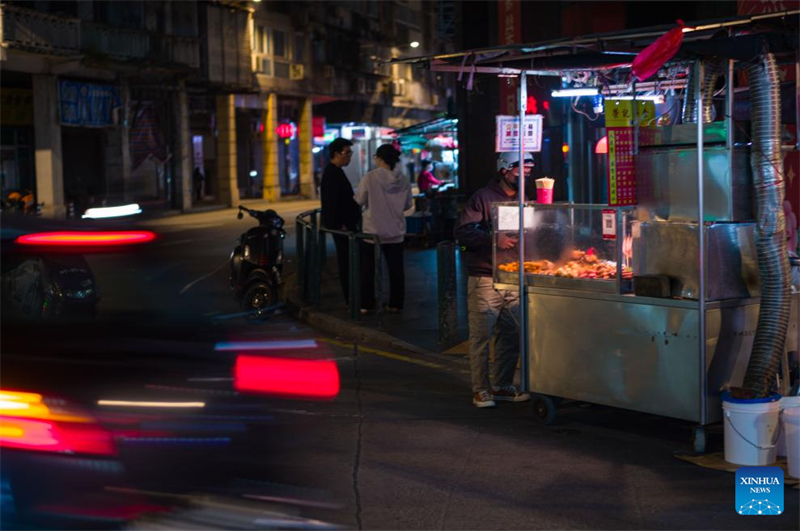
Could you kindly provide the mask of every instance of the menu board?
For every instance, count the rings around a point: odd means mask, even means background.
[[[608,142],[608,169],[609,205],[636,205],[636,191],[633,129],[628,127],[607,128]]]
[[[608,145],[608,190],[609,206],[636,205],[635,153],[634,148],[634,112],[636,116],[636,123],[640,126],[650,126],[655,118],[655,104],[649,101],[613,100],[606,99],[605,104],[605,115]]]

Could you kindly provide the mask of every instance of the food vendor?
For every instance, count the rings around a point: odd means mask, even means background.
[[[473,398],[473,404],[479,408],[494,407],[498,401],[524,402],[530,400],[530,396],[517,390],[513,383],[520,352],[519,343],[519,292],[515,290],[499,290],[494,288],[492,274],[492,203],[516,201],[518,196],[520,164],[520,152],[499,153],[497,160],[497,175],[485,186],[474,193],[467,203],[460,217],[455,233],[456,240],[466,251],[466,262],[468,270],[469,353]],[[517,237],[498,232],[497,247],[508,251],[517,245]],[[489,342],[497,333],[495,370],[491,383],[489,377]],[[533,156],[526,152],[522,165],[527,179],[533,166]]]

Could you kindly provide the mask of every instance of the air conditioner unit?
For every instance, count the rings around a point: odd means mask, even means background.
[[[290,79],[294,81],[299,81],[304,79],[304,65],[299,63],[293,63],[290,67]]]
[[[323,68],[323,77],[327,78],[331,78],[335,77],[335,71],[333,66],[329,65],[324,65]]]

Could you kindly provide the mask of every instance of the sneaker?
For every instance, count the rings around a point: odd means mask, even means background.
[[[492,395],[486,391],[480,391],[473,394],[473,404],[479,408],[495,407],[496,405],[495,401],[492,399]]]
[[[529,401],[531,397],[528,393],[520,393],[512,384],[501,388],[497,387],[493,387],[492,394],[492,398],[495,400],[517,402],[524,402]]]

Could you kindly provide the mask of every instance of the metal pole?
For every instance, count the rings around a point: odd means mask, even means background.
[[[526,86],[527,82],[527,75],[523,72],[520,76],[519,101],[519,169],[518,189],[519,209],[519,236],[518,240],[519,254],[519,335],[521,359],[521,366],[520,385],[521,391],[525,392],[529,390],[527,330],[528,323],[527,314],[527,303],[525,289],[525,271],[524,267],[525,255],[524,221],[525,199],[525,174],[524,161],[525,157],[524,140],[524,121],[526,112],[527,96]]]
[[[796,139],[795,149],[800,152],[800,51],[798,51],[796,55],[795,68],[795,111],[796,129],[795,133]]]
[[[728,156],[729,174],[732,172],[733,161],[734,135],[734,122],[733,118],[734,102],[734,60],[728,60],[727,63],[725,105],[726,148]]]
[[[704,64],[699,59],[696,63],[695,79],[697,118],[697,150],[698,202],[698,241],[699,255],[698,259],[699,273],[699,322],[700,386],[700,425],[705,425],[707,421],[707,390],[708,384],[707,380],[706,353],[706,315],[705,242],[704,207],[704,176],[703,153],[704,141],[703,130],[704,126],[702,110],[703,104],[702,82],[704,75]]]
[[[360,294],[359,253],[358,241],[355,233],[350,233],[348,237],[349,267],[348,276],[348,285],[349,291],[348,295],[349,301],[350,318],[353,320],[359,320],[360,316],[361,298]]]
[[[309,281],[310,297],[312,304],[318,304],[318,287],[320,283],[319,279],[320,275],[318,264],[319,255],[317,246],[320,233],[317,226],[317,216],[316,212],[312,212],[311,217],[310,236],[309,241],[310,254]]]
[[[297,288],[300,292],[302,298],[305,300],[304,283],[306,276],[304,270],[305,265],[304,234],[305,229],[302,221],[298,218],[296,222],[296,254],[298,267],[296,277],[296,284]]]
[[[437,271],[439,322],[439,343],[448,347],[456,341],[457,321],[455,243],[451,241],[444,241],[437,244]]]
[[[322,273],[326,265],[325,255],[326,241],[326,233],[320,228],[317,238],[316,259],[316,266],[314,276],[313,305],[315,306],[319,306],[321,298],[321,281]]]
[[[380,242],[378,236],[373,235],[374,243],[374,286],[373,284],[375,307],[376,311],[380,308],[382,289],[381,290],[382,278],[382,272],[381,251]]]

